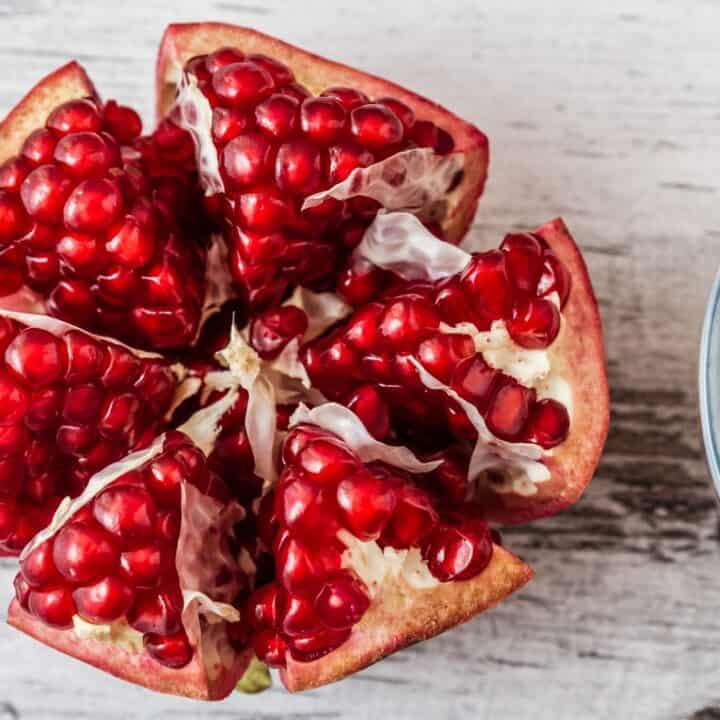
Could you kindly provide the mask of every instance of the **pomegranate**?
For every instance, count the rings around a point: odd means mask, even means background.
[[[144,447],[168,425],[165,417],[179,392],[182,372],[160,356],[135,350],[110,340],[89,334],[54,318],[0,310],[0,551],[17,555],[34,535],[47,524],[61,499],[66,496],[75,497],[82,492],[91,476],[135,449]]]
[[[243,642],[239,613],[235,606],[248,594],[253,578],[238,565],[238,543],[234,530],[245,514],[222,481],[208,466],[205,453],[211,445],[219,418],[233,403],[237,394],[233,393],[200,413],[178,430],[156,438],[149,447],[130,455],[94,476],[84,493],[57,512],[50,526],[36,537],[23,554],[8,622],[47,644],[127,680],[158,690],[207,699],[219,699],[231,692],[250,659]]]
[[[279,482],[260,502],[258,520],[262,541],[274,558],[276,580],[257,589],[248,602],[247,615],[253,629],[253,646],[259,659],[282,670],[283,680],[290,690],[304,689],[336,680],[412,642],[431,635],[484,610],[529,580],[530,571],[524,564],[493,543],[488,524],[477,508],[461,502],[452,504],[434,491],[441,460],[421,462],[406,448],[387,445],[372,438],[356,415],[340,405],[327,403],[310,410],[302,407],[296,412],[282,450],[283,467]]]
[[[456,242],[466,229],[483,186],[487,162],[487,140],[477,129],[427,100],[379,78],[338,65],[249,29],[216,24],[171,25],[162,42],[158,63],[159,113],[168,113],[175,91],[172,79],[184,70],[173,116],[193,133],[198,149],[198,163],[207,194],[220,199],[232,274],[241,292],[253,308],[262,309],[277,304],[294,284],[320,289],[334,288],[348,301],[357,305],[370,299],[384,287],[386,275],[347,263],[347,258],[379,208],[412,208],[428,222],[439,219],[449,240]]]
[[[0,306],[33,311],[42,311],[87,329],[102,332],[148,348],[175,348],[189,345],[198,330],[205,293],[205,243],[202,224],[194,220],[201,215],[202,200],[195,192],[195,175],[166,149],[160,128],[151,138],[140,139],[141,124],[137,113],[112,101],[102,104],[82,69],[73,63],[42,80],[0,125],[0,232]],[[52,107],[48,102],[55,97],[60,102]]]
[[[305,346],[300,356],[313,385],[329,398],[347,404],[357,403],[357,392],[373,392],[390,412],[393,429],[416,445],[444,436],[476,445],[469,471],[477,487],[476,496],[492,520],[519,522],[557,512],[577,499],[593,474],[608,430],[608,397],[599,316],[585,267],[575,244],[561,221],[550,222],[533,233],[507,234],[499,249],[472,255],[434,240],[413,217],[397,214],[380,217],[356,252],[403,276],[381,299],[362,307],[341,325]],[[409,233],[398,246],[384,245],[377,238],[388,228],[398,237],[400,231]]]

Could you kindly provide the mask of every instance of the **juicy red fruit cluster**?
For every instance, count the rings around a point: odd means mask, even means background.
[[[421,364],[430,374],[477,407],[493,434],[506,441],[528,441],[548,449],[564,441],[570,428],[567,409],[555,399],[537,399],[536,391],[489,365],[475,347],[472,336],[464,332],[443,332],[441,323],[452,326],[469,322],[479,331],[489,331],[495,321],[503,321],[512,340],[524,349],[545,349],[553,343],[560,330],[560,312],[570,293],[570,274],[541,238],[526,233],[507,235],[500,249],[474,255],[463,272],[436,283],[401,283],[377,301],[363,307],[331,334],[310,343],[303,351],[303,361],[314,384],[328,397],[345,402],[362,386],[375,386],[395,418],[407,425],[425,428],[442,425],[445,417],[457,437],[473,440],[478,434],[458,404],[441,392],[426,389],[413,362]]]
[[[141,467],[123,474],[77,511],[57,533],[34,547],[21,563],[21,571],[15,579],[16,596],[22,607],[46,624],[61,629],[72,628],[75,615],[90,624],[105,625],[122,620],[142,636],[145,651],[157,661],[171,668],[181,668],[191,661],[193,652],[182,623],[183,599],[175,563],[175,556],[181,521],[181,486],[188,482],[207,494],[219,481],[208,473],[203,453],[182,433],[172,433],[166,438],[162,453]]]
[[[276,581],[257,590],[249,600],[249,619],[255,630],[254,647],[259,658],[274,666],[285,666],[287,653],[296,661],[307,662],[323,656],[343,644],[370,606],[369,590],[355,572],[342,564],[345,546],[337,536],[342,530],[362,541],[371,541],[400,550],[420,547],[430,571],[439,581],[467,580],[482,572],[492,557],[492,542],[487,523],[468,508],[458,505],[455,510],[438,511],[432,491],[415,483],[406,472],[380,463],[366,465],[336,436],[313,425],[299,425],[290,431],[283,448],[284,469],[276,489],[262,500],[258,524],[261,540],[275,557]],[[422,478],[428,487],[434,478]]]
[[[148,143],[140,143],[141,121],[135,112],[111,101],[103,106],[91,99],[79,99],[61,105],[49,115],[45,126],[28,135],[19,154],[0,165],[0,296],[7,296],[24,289],[40,296],[48,313],[79,326],[123,338],[141,347],[172,348],[187,345],[196,333],[204,297],[204,246],[195,238],[188,238],[181,219],[186,212],[187,180],[155,173],[133,143],[147,151]]]
[[[56,334],[0,316],[0,550],[16,555],[38,530],[47,525],[60,499],[66,496],[76,497],[82,491],[93,474],[133,450],[149,443],[163,427],[163,417],[171,404],[177,381],[166,361],[153,357],[141,358],[122,346],[95,338],[78,330],[65,330]]]
[[[231,273],[253,307],[260,308],[276,303],[293,283],[325,290],[333,287],[350,251],[355,247],[378,208],[377,202],[361,196],[344,202],[329,199],[312,210],[301,211],[306,197],[345,180],[354,169],[368,166],[398,152],[413,147],[430,147],[439,153],[449,153],[453,147],[452,136],[431,122],[416,119],[413,110],[393,97],[371,100],[362,91],[347,87],[330,87],[316,97],[296,81],[290,68],[264,55],[246,55],[237,49],[225,47],[209,55],[194,58],[186,64],[186,73],[194,78],[213,109],[211,130],[225,189],[225,236],[231,252]],[[337,288],[352,298],[357,292],[353,284],[372,282],[366,277],[348,277]]]

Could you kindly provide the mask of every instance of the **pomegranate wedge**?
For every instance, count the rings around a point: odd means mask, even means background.
[[[488,153],[486,139],[476,128],[428,100],[387,81],[332,62],[255,31],[228,25],[208,23],[169,26],[159,50],[157,73],[158,111],[161,118],[166,113],[193,134],[197,147],[199,172],[212,205],[219,209],[230,254],[230,269],[242,294],[255,309],[277,304],[294,284],[323,290],[334,288],[353,305],[369,300],[383,288],[385,275],[347,264],[348,256],[379,209],[410,209],[452,243],[460,240],[472,217],[485,180]]]
[[[472,255],[433,239],[411,215],[398,213],[379,216],[355,253],[405,278],[376,302],[366,305],[330,333],[308,344],[300,355],[313,384],[329,398],[351,405],[360,391],[377,393],[392,418],[392,430],[425,450],[429,439],[439,443],[461,440],[471,444],[469,478],[475,487],[471,494],[492,520],[514,524],[558,512],[576,501],[591,478],[607,435],[609,402],[599,313],[582,257],[561,220],[550,222],[533,233],[508,234],[499,249]],[[397,243],[384,241],[389,233]]]
[[[10,624],[52,647],[115,675],[159,691],[206,699],[221,699],[231,692],[249,662],[249,653],[243,650],[240,614],[233,604],[247,594],[253,579],[240,567],[235,528],[245,515],[220,478],[207,469],[206,456],[214,443],[219,417],[233,404],[237,394],[232,393],[194,416],[180,431],[158,437],[149,447],[128,456],[94,476],[83,495],[60,506],[51,525],[33,540],[21,557],[21,569],[15,580],[16,597],[9,611]]]
[[[328,403],[309,410],[301,405],[294,415],[282,451],[283,469],[276,487],[264,496],[259,506],[258,527],[262,544],[273,552],[276,580],[257,589],[248,602],[248,618],[254,629],[253,646],[259,659],[282,670],[283,681],[290,690],[303,690],[337,680],[409,644],[430,637],[491,607],[528,581],[532,573],[526,565],[493,542],[489,526],[476,507],[461,502],[453,504],[435,492],[441,460],[421,462],[407,448],[384,444],[374,439],[357,416],[339,404]]]
[[[205,295],[205,235],[197,220],[203,201],[196,192],[195,175],[169,155],[165,133],[152,138],[140,139],[141,123],[137,113],[112,101],[102,104],[82,68],[73,62],[42,80],[0,123],[0,221],[0,307],[48,313],[85,328],[119,337],[137,346],[158,349],[185,347],[196,337]]]
[[[142,448],[167,427],[166,415],[182,392],[183,369],[172,365],[161,356],[132,349],[115,341],[90,334],[52,317],[0,310],[0,552],[17,554],[32,537],[47,524],[61,499],[66,496],[75,497],[83,491],[92,475],[135,449]]]

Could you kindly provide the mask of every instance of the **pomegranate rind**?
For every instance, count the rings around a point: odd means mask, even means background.
[[[569,271],[572,278],[572,287],[568,301],[562,312],[564,327],[562,334],[551,349],[553,372],[565,379],[572,391],[572,409],[569,435],[562,444],[544,455],[543,461],[550,471],[550,479],[536,485],[537,492],[529,496],[497,492],[488,484],[478,488],[477,500],[486,511],[489,520],[505,524],[519,524],[558,513],[576,502],[591,480],[602,453],[609,427],[609,393],[600,314],[587,269],[581,253],[562,219],[556,219],[538,228],[535,233],[544,239]]]
[[[500,546],[494,545],[491,562],[481,574],[471,580],[441,583],[426,589],[414,589],[400,581],[385,585],[373,604],[353,630],[349,638],[340,648],[313,662],[297,662],[288,656],[286,668],[279,674],[288,691],[295,692],[312,689],[344,678],[411,644],[427,639],[466,621],[497,604],[527,583],[533,576],[532,568]]]
[[[19,153],[22,143],[29,134],[36,129],[43,126],[47,117],[55,107],[71,100],[87,97],[97,98],[98,96],[94,86],[83,67],[78,63],[73,61],[59,68],[39,81],[16,105],[0,123],[0,163]]]
[[[249,28],[221,23],[206,22],[168,25],[161,41],[156,68],[157,118],[163,118],[172,106],[182,67],[192,57],[208,53],[223,46],[234,46],[248,53],[263,53],[291,67],[298,81],[315,94],[331,86],[344,85],[360,89],[372,98],[391,96],[413,108],[419,118],[431,121],[451,134],[455,142],[454,152],[463,154],[463,179],[448,196],[443,225],[448,241],[459,242],[472,221],[487,175],[489,152],[487,137],[477,128],[430,100],[387,80],[330,60]]]
[[[189,664],[180,670],[168,668],[155,661],[145,653],[133,653],[99,639],[80,638],[73,630],[59,630],[51,628],[22,609],[17,600],[13,600],[8,611],[8,624],[50,647],[76,659],[80,660],[121,679],[156,691],[204,700],[221,700],[233,691],[235,684],[250,660],[251,652],[247,652],[238,658],[237,664],[241,666],[223,674],[213,681],[209,680],[204,659],[198,650]]]

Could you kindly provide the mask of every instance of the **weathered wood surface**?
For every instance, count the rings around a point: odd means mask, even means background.
[[[328,55],[391,77],[436,99],[476,122],[492,139],[491,179],[471,240],[497,239],[505,228],[532,226],[558,215],[564,216],[585,252],[603,312],[613,401],[612,431],[598,475],[581,504],[563,516],[507,533],[508,543],[537,569],[537,578],[516,598],[467,626],[399,654],[344,683],[292,698],[277,687],[260,697],[234,697],[216,707],[152,695],[55,655],[6,627],[0,630],[0,720],[74,718],[378,718],[503,718],[705,720],[720,718],[720,561],[717,510],[704,465],[696,415],[696,355],[704,302],[720,259],[720,6],[715,0],[579,3],[568,0],[531,4],[518,0],[431,2],[212,2],[80,2],[76,0],[0,0],[0,108],[6,109],[41,75],[73,56],[87,65],[103,94],[137,104],[150,116],[154,51],[165,23],[174,20],[211,18],[252,25]],[[8,598],[14,563],[1,561],[0,600]]]

